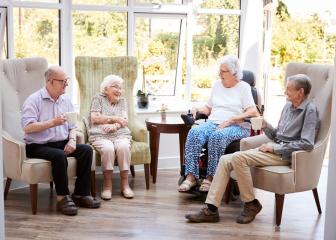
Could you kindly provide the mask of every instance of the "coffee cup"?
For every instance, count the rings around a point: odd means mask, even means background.
[[[68,123],[72,124],[76,124],[77,120],[77,113],[75,112],[66,112],[65,115],[66,119],[68,122]]]
[[[259,116],[260,117],[253,117],[250,119],[252,127],[252,129],[256,131],[257,130],[261,130],[263,122],[263,117]]]

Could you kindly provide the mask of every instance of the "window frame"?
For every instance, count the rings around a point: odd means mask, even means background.
[[[8,0],[4,0],[0,7],[7,7],[7,28],[8,58],[14,58],[14,49],[13,8],[17,7],[26,8],[57,9],[60,15],[59,26],[59,47],[60,55],[59,63],[70,76],[74,76],[74,71],[72,43],[72,11],[98,11],[127,12],[127,56],[134,56],[134,43],[133,38],[135,31],[134,26],[136,14],[162,14],[174,16],[179,15],[186,16],[185,20],[186,25],[185,29],[181,29],[176,72],[176,75],[181,74],[182,69],[181,65],[181,39],[185,37],[186,47],[186,84],[185,89],[181,89],[181,87],[177,81],[175,76],[175,97],[184,93],[184,99],[188,101],[191,99],[192,65],[193,50],[192,41],[194,28],[193,23],[195,14],[239,15],[239,38],[238,51],[240,54],[241,37],[242,33],[241,28],[241,19],[244,12],[242,3],[240,3],[240,9],[211,9],[201,8],[192,0],[183,0],[181,4],[142,4],[136,3],[136,0],[128,0],[127,5],[119,6],[115,5],[91,4],[73,4],[71,0],[59,0],[59,3],[31,1]],[[72,99],[76,99],[74,86],[72,83],[69,87],[69,92]],[[186,31],[185,36],[181,32]]]

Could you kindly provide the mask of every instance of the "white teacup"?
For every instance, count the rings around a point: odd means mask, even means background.
[[[264,117],[261,116],[257,117],[253,117],[249,120],[251,120],[252,128],[254,130],[260,130],[262,128],[263,118]]]
[[[76,124],[77,120],[77,113],[75,112],[66,112],[65,115],[67,121],[72,124]]]

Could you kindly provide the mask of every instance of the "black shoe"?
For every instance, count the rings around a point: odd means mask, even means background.
[[[58,211],[65,215],[72,216],[77,215],[78,211],[78,209],[72,199],[69,195],[65,195],[63,199],[57,202],[57,211]]]
[[[204,222],[218,222],[219,220],[219,214],[217,209],[215,212],[210,211],[208,208],[209,207],[205,207],[201,209],[200,212],[199,212],[195,214],[189,214],[185,215],[185,219],[186,218],[191,222],[199,223]]]
[[[78,207],[91,208],[99,208],[101,203],[98,199],[94,198],[91,196],[75,196],[73,195],[72,197],[74,202]]]
[[[262,207],[262,206],[258,200],[256,198],[253,202],[245,203],[242,211],[236,220],[237,223],[244,224],[252,222],[257,214],[261,211]]]

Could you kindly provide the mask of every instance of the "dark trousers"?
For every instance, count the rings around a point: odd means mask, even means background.
[[[81,144],[77,144],[74,152],[67,156],[64,152],[64,148],[68,141],[69,140],[64,140],[66,141],[51,142],[44,144],[26,144],[26,154],[28,158],[39,158],[47,160],[51,162],[52,170],[52,174],[55,185],[57,195],[69,195],[68,180],[68,176],[67,172],[68,164],[67,157],[75,157],[77,161],[76,168],[76,174],[77,178],[76,180],[74,194],[76,195],[85,196],[90,195],[90,176],[92,160],[92,149],[89,145]]]

